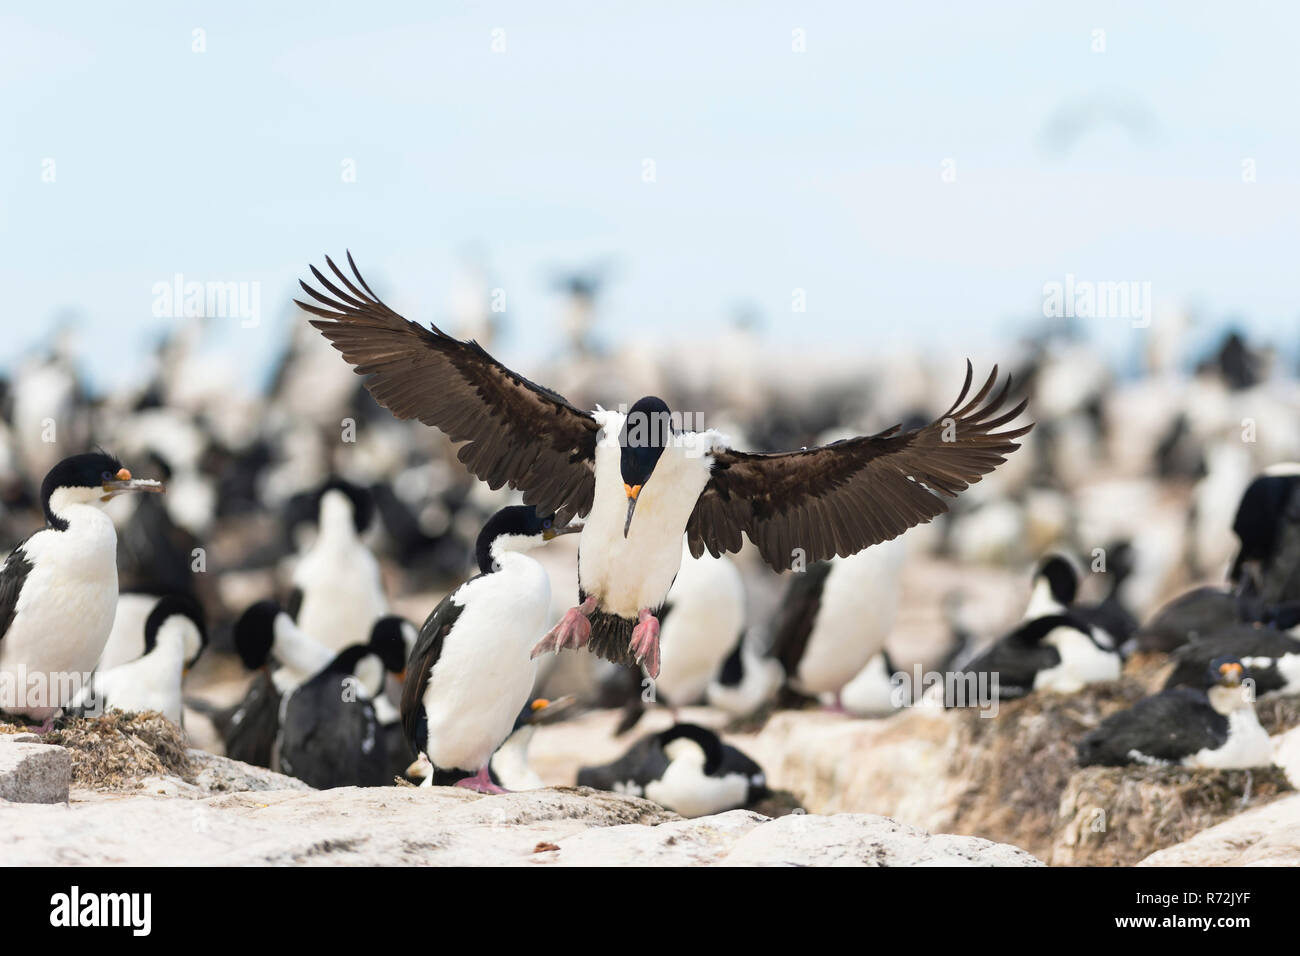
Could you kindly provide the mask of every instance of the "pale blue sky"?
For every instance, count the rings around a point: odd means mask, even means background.
[[[443,316],[459,251],[479,247],[508,295],[513,326],[506,357],[550,353],[559,303],[548,285],[553,269],[607,258],[617,265],[605,302],[606,338],[649,324],[680,335],[722,323],[740,301],[758,306],[774,345],[812,341],[863,349],[936,342],[988,350],[1040,310],[1042,283],[1065,277],[1151,281],[1156,301],[1192,303],[1211,320],[1235,313],[1278,341],[1294,339],[1300,308],[1295,282],[1300,221],[1299,8],[1291,4],[1139,4],[449,3],[176,4],[61,3],[0,14],[0,274],[4,289],[2,366],[43,337],[63,310],[79,312],[87,357],[101,382],[130,376],[144,347],[171,321],[151,316],[152,286],[180,272],[193,279],[260,281],[263,325],[228,341],[263,368],[293,320],[285,306],[308,262],[349,247],[391,304],[422,320]],[[1094,321],[1095,330],[1115,349],[1139,336],[1123,323]],[[807,289],[808,315],[790,315],[791,289]],[[1258,182],[1242,183],[1242,160],[1255,160]],[[191,52],[193,29],[206,30],[206,53]],[[805,30],[807,53],[791,52],[793,29]],[[341,181],[343,159],[356,160],[357,182]],[[656,161],[657,182],[641,182],[643,159]],[[1106,52],[1092,53],[1093,29],[1105,30]],[[56,182],[41,182],[44,159],[55,160]],[[506,52],[492,52],[495,28],[504,30]],[[940,178],[947,158],[955,161],[955,182]]]

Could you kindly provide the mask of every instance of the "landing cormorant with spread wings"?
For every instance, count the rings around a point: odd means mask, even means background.
[[[747,535],[766,562],[779,571],[860,551],[947,511],[946,502],[1001,464],[1032,425],[998,431],[1022,414],[1024,401],[1003,412],[1011,381],[995,393],[996,367],[973,396],[970,362],[958,400],[933,423],[907,432],[899,428],[793,452],[758,454],[735,450],[714,430],[692,432],[676,428],[667,404],[657,397],[643,397],[627,410],[583,410],[502,365],[477,344],[409,321],[388,307],[368,286],[348,253],[351,277],[326,258],[332,277],[310,267],[322,290],[299,283],[313,302],[296,302],[360,376],[375,399],[400,419],[416,418],[462,443],[457,456],[471,472],[495,489],[507,484],[523,492],[523,501],[556,516],[557,526],[585,515],[579,554],[579,601],[535,648],[534,654],[582,647],[621,665],[643,664],[652,677],[659,673],[658,611],[680,566],[683,532],[694,556],[738,551]]]

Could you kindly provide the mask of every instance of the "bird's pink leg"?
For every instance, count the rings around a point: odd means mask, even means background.
[[[591,636],[590,614],[594,612],[597,603],[595,597],[588,597],[582,604],[567,611],[564,616],[531,651],[530,659],[534,659],[545,653],[556,652],[566,648],[578,649],[586,645]]]
[[[480,793],[491,794],[498,794],[509,792],[492,782],[489,771],[489,767],[485,764],[476,775],[457,781],[454,786],[473,790]]]
[[[660,670],[660,659],[659,638],[660,624],[649,609],[642,609],[638,615],[638,622],[631,635],[629,646],[637,662],[643,665],[651,678],[657,678]]]
[[[41,735],[48,733],[52,730],[54,720],[58,710],[51,708],[41,724],[37,726],[30,726],[26,727],[26,731]]]

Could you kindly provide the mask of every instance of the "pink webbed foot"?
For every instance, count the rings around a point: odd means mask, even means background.
[[[562,650],[568,648],[578,649],[586,645],[591,638],[591,627],[589,616],[596,608],[596,598],[589,597],[579,606],[570,609],[563,617],[532,650],[529,659],[534,659],[543,654]]]
[[[41,724],[33,726],[27,726],[26,730],[31,733],[42,735],[49,733],[53,729],[53,725],[57,711],[51,711],[45,718]]]
[[[642,609],[638,616],[638,622],[631,635],[629,646],[637,662],[643,665],[650,677],[657,678],[660,670],[659,630],[659,622],[648,609]]]
[[[491,781],[489,767],[485,765],[476,775],[456,781],[455,786],[486,794],[499,794],[509,792]]]

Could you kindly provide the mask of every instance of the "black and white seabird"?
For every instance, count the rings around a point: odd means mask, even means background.
[[[882,650],[893,626],[898,601],[900,573],[905,553],[905,543],[895,538],[846,558],[817,563],[794,575],[782,599],[781,610],[773,641],[773,652],[785,668],[788,684],[797,694],[822,699],[828,704],[837,705],[839,692]]]
[[[251,605],[240,615],[233,629],[233,643],[242,662],[254,675],[241,700],[232,708],[216,708],[194,699],[186,703],[209,718],[223,739],[226,756],[255,766],[272,767],[275,744],[280,730],[280,711],[284,695],[327,666],[334,656],[327,648],[301,634],[292,620],[275,600],[260,600]]]
[[[577,785],[645,797],[686,817],[705,816],[747,806],[767,796],[766,778],[762,768],[740,750],[722,742],[715,732],[696,725],[680,723],[663,732],[645,737],[636,743],[621,757],[610,764],[579,769]]]
[[[1079,573],[1073,561],[1061,554],[1052,554],[1041,561],[1036,571],[1030,599],[1023,617],[1025,621],[1053,614],[1065,613],[1092,628],[1095,636],[1111,647],[1120,648],[1131,636],[1137,625],[1119,600],[1118,590],[1129,570],[1129,552],[1126,544],[1115,547],[1115,567],[1106,573],[1111,575],[1110,586],[1103,601],[1093,604],[1078,603]]]
[[[406,664],[400,639],[396,642],[356,644],[338,653],[325,669],[285,695],[281,709],[280,728],[274,751],[273,768],[293,776],[320,790],[344,786],[382,786],[392,782],[390,760],[374,702],[383,689],[385,672],[400,672]]]
[[[1241,769],[1271,765],[1274,746],[1256,716],[1253,689],[1243,685],[1244,668],[1237,658],[1225,657],[1214,660],[1205,672],[1199,688],[1178,687],[1141,700],[1131,707],[1108,717],[1076,746],[1080,765],[1122,766],[1126,764],[1173,765],[1227,769]]]
[[[550,599],[550,580],[542,566],[524,552],[578,527],[556,528],[553,517],[539,515],[532,506],[511,506],[498,511],[483,527],[475,548],[480,572],[443,599],[426,620],[409,660],[400,711],[408,742],[415,753],[426,755],[434,770],[425,780],[430,785],[459,785],[486,792],[501,792],[490,778],[489,759],[511,732],[536,678],[536,663],[528,655],[539,634],[544,632]]]
[[[99,506],[119,493],[164,490],[159,482],[133,478],[117,459],[98,451],[65,458],[48,471],[40,492],[47,526],[21,542],[0,568],[0,710],[39,721],[46,730],[59,709],[73,700],[100,658],[112,626],[118,595],[115,528]]]
[[[716,676],[710,681],[707,691],[708,703],[737,719],[742,719],[751,716],[776,696],[785,680],[785,670],[777,659],[759,652],[748,635],[742,635],[724,660]]]
[[[370,524],[374,509],[369,491],[335,478],[315,492],[312,511],[317,533],[302,555],[293,571],[294,590],[289,603],[288,611],[302,630],[327,647],[336,651],[365,640],[375,621],[387,612],[387,602],[384,592],[379,564],[361,537]]]
[[[698,703],[703,699],[709,683],[743,631],[745,619],[745,591],[740,571],[728,557],[691,556],[684,543],[681,567],[660,613],[662,646],[660,673],[654,683],[658,701],[677,707]]]
[[[1232,625],[1181,646],[1171,656],[1176,665],[1166,681],[1165,688],[1200,685],[1207,666],[1215,659],[1230,656],[1240,660],[1254,682],[1255,693],[1259,698],[1300,694],[1300,642],[1293,629],[1290,633],[1273,626],[1240,623]],[[1292,607],[1288,612],[1290,620],[1278,624],[1295,624],[1296,611]]]
[[[1118,680],[1122,669],[1122,660],[1118,651],[1099,631],[1067,614],[1050,614],[1025,621],[958,670],[959,675],[986,675],[990,686],[996,678],[999,699],[1015,699],[1036,691],[1074,693],[1091,683]]]
[[[350,278],[327,258],[333,279],[311,267],[325,293],[300,283],[315,304],[297,303],[316,318],[311,321],[355,369],[378,402],[399,418],[417,418],[462,443],[458,459],[494,489],[506,484],[522,491],[526,502],[566,524],[572,516],[587,516],[579,552],[579,601],[535,648],[536,654],[581,646],[624,666],[642,662],[652,676],[659,674],[659,624],[656,615],[679,568],[683,532],[693,555],[739,551],[747,535],[767,563],[778,571],[858,552],[946,512],[946,502],[1002,463],[1031,425],[998,432],[1022,413],[1024,401],[1003,413],[1010,384],[995,394],[996,370],[968,401],[974,372],[969,363],[959,399],[933,423],[908,432],[896,429],[787,453],[753,454],[732,450],[716,430],[685,430],[662,399],[644,396],[627,411],[584,410],[504,367],[478,345],[408,321],[380,301],[361,277],[349,253]]]
[[[240,616],[233,629],[234,646],[245,667],[255,674],[241,701],[232,708],[214,708],[193,700],[188,703],[211,719],[224,740],[226,756],[257,766],[274,767],[276,741],[281,731],[282,709],[287,696],[335,663],[338,655],[299,628],[290,616],[275,600],[260,600],[249,606]],[[383,619],[372,628],[369,650],[373,653],[361,663],[363,674],[371,683],[383,684],[383,661],[404,665],[406,647],[399,635],[380,625]]]
[[[158,600],[143,627],[144,654],[136,659],[95,673],[89,686],[78,701],[78,706],[86,710],[155,711],[181,726],[183,709],[182,680],[207,645],[206,619],[202,608],[191,598],[181,595],[169,595]]]

